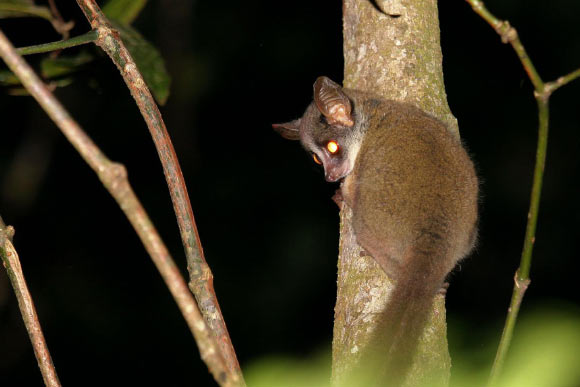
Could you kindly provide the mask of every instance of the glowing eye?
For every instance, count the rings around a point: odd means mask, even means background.
[[[319,160],[319,159],[316,154],[313,153],[312,155],[314,162],[320,165],[323,163]]]
[[[326,146],[327,150],[332,154],[334,154],[338,152],[339,148],[339,146],[337,142],[333,140],[331,141],[329,141]]]

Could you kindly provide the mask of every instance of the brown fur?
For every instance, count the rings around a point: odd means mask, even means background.
[[[394,386],[401,385],[411,364],[418,340],[431,310],[433,298],[456,263],[471,251],[475,239],[477,219],[478,183],[472,162],[458,139],[453,136],[441,122],[412,105],[381,99],[371,94],[342,88],[326,78],[320,77],[315,84],[315,101],[310,105],[301,119],[274,127],[287,138],[300,139],[306,149],[316,154],[323,163],[327,180],[332,181],[343,179],[341,187],[342,199],[353,209],[353,227],[358,242],[396,283],[371,343],[363,352],[360,365],[365,371],[356,374],[367,376],[365,385],[379,384]],[[328,100],[335,104],[352,103],[340,111],[348,111],[349,115],[338,124],[324,104]],[[337,141],[342,148],[338,154],[329,154],[324,147],[329,139]]]

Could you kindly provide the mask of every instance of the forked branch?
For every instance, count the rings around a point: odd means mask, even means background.
[[[110,161],[80,127],[51,93],[26,62],[16,52],[14,48],[0,30],[0,55],[29,92],[33,96],[89,165],[97,174],[104,185],[117,202],[134,228],[163,278],[180,309],[198,345],[202,358],[218,383],[223,386],[240,386],[240,381],[236,374],[229,370],[223,358],[215,337],[205,322],[190,291],[168,251],[129,184],[124,166]]]
[[[530,282],[530,271],[542,186],[548,140],[549,116],[549,99],[553,91],[579,77],[580,73],[579,69],[559,78],[555,81],[546,83],[542,80],[519,38],[516,30],[508,21],[500,20],[487,10],[483,2],[479,0],[465,0],[472,6],[473,10],[492,26],[501,37],[503,43],[509,43],[517,54],[534,88],[534,95],[536,99],[538,108],[538,140],[536,154],[536,158],[528,218],[520,264],[514,278],[514,287],[506,321],[496,356],[487,385],[492,386],[496,384],[500,376],[511,341],[519,309],[526,290]]]

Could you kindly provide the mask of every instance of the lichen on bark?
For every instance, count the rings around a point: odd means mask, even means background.
[[[385,98],[412,103],[445,122],[453,133],[457,133],[457,124],[448,107],[444,88],[437,5],[435,0],[402,0],[398,2],[399,16],[390,16],[383,13],[369,0],[344,0],[343,5],[344,69],[344,87],[371,91]]]
[[[399,0],[390,2],[365,0],[343,0],[344,53],[344,87],[369,91],[385,98],[412,103],[443,121],[454,135],[459,136],[456,120],[449,110],[444,89],[437,5],[436,0]],[[338,270],[338,288],[335,315],[333,344],[332,385],[337,386],[345,381],[349,368],[360,358],[360,351],[376,325],[376,321],[388,299],[393,284],[371,257],[360,255],[362,249],[356,243],[351,224],[351,210],[345,206],[341,212],[340,244]],[[429,379],[429,386],[446,386],[449,382],[451,360],[448,351],[446,332],[444,297],[438,295],[433,307],[433,312],[421,338],[413,366],[405,383],[406,386],[419,386]],[[387,8],[391,10],[391,14],[384,13]]]

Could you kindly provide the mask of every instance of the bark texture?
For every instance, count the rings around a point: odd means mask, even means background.
[[[343,0],[344,42],[344,87],[370,91],[385,98],[412,103],[446,123],[450,131],[458,136],[457,122],[449,110],[444,89],[437,5],[436,0]],[[351,211],[346,206],[341,213],[341,231],[338,271],[338,289],[333,340],[332,385],[337,386],[344,382],[350,365],[359,360],[361,348],[365,345],[377,322],[377,318],[388,300],[393,284],[372,257],[360,256],[362,249],[356,243],[351,224]],[[444,297],[437,296],[430,319],[424,330],[415,360],[405,386],[421,386],[429,379],[429,386],[446,386],[449,382],[451,362],[447,344]]]
[[[436,0],[345,0],[343,4],[344,72],[344,87],[371,91],[386,98],[411,103],[430,113],[444,122],[454,134],[458,135],[457,122],[451,113],[447,103],[443,80],[438,13]]]

